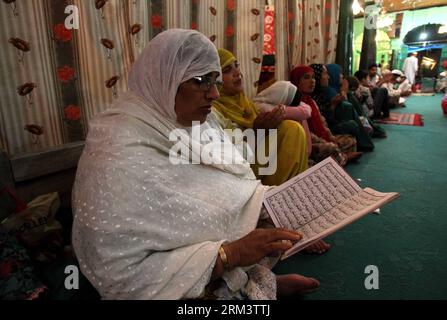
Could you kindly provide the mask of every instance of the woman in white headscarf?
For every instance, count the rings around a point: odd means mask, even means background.
[[[130,91],[109,110],[95,118],[91,123],[85,149],[81,158],[74,188],[73,203],[75,217],[73,231],[73,244],[82,271],[99,292],[104,299],[169,299],[202,298],[211,291],[215,298],[275,299],[277,295],[299,293],[319,286],[316,280],[297,275],[276,276],[267,268],[257,263],[265,257],[287,249],[301,237],[294,232],[280,229],[256,229],[260,217],[263,197],[266,190],[255,178],[248,163],[207,165],[172,164],[179,160],[190,160],[195,156],[200,158],[204,143],[195,139],[171,141],[173,130],[182,128],[184,137],[196,129],[214,129],[219,136],[223,131],[212,121],[206,122],[213,100],[219,96],[216,85],[220,76],[220,66],[217,50],[206,37],[195,31],[173,29],[162,33],[152,40],[132,69],[129,80]],[[183,153],[170,152],[176,143],[181,145]]]
[[[259,93],[253,100],[258,108],[263,112],[271,112],[279,105],[283,105],[285,109],[285,114],[284,119],[289,120],[294,120],[300,123],[303,127],[306,133],[308,153],[308,157],[311,155],[312,149],[311,133],[308,126],[307,121],[311,116],[311,107],[305,103],[301,103],[297,106],[292,106],[297,91],[297,87],[289,81],[277,81],[270,86]]]

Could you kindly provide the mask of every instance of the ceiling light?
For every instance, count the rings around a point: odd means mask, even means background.
[[[424,32],[420,34],[420,40],[424,40],[427,39],[428,35],[426,32]]]

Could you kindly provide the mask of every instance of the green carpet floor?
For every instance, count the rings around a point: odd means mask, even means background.
[[[443,117],[440,104],[442,95],[431,97],[411,97],[407,103],[407,108],[392,111],[407,113],[419,113],[424,116],[425,127],[419,127],[384,125],[389,137],[383,140],[375,140],[376,150],[364,156],[358,164],[348,165],[347,170],[356,179],[361,179],[361,187],[372,187],[379,191],[388,192],[395,191],[400,193],[401,197],[382,209],[381,215],[371,215],[364,218],[330,236],[327,241],[334,246],[329,252],[321,256],[298,254],[279,264],[275,270],[278,274],[291,273],[298,273],[320,279],[321,288],[315,293],[308,295],[303,299],[319,300],[324,299],[447,299],[447,118]],[[364,269],[370,265],[378,266],[379,272],[379,290],[367,290],[364,283],[367,276]]]

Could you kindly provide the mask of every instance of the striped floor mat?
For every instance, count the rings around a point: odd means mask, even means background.
[[[424,126],[422,115],[418,114],[407,114],[395,113],[391,113],[390,115],[390,119],[393,119],[388,121],[382,120],[378,120],[376,121],[377,123],[386,124],[403,125],[412,126]]]

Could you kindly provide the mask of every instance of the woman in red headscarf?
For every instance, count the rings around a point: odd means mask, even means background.
[[[318,108],[316,103],[310,95],[314,90],[316,85],[314,71],[311,67],[305,66],[300,66],[292,70],[290,79],[293,84],[299,89],[296,97],[294,103],[303,102],[311,107],[312,110],[310,119],[308,119],[308,125],[312,135],[312,153],[311,158],[317,162],[319,162],[332,155],[342,167],[350,161],[355,160],[361,157],[362,153],[355,151],[356,139],[351,136],[333,136]]]

